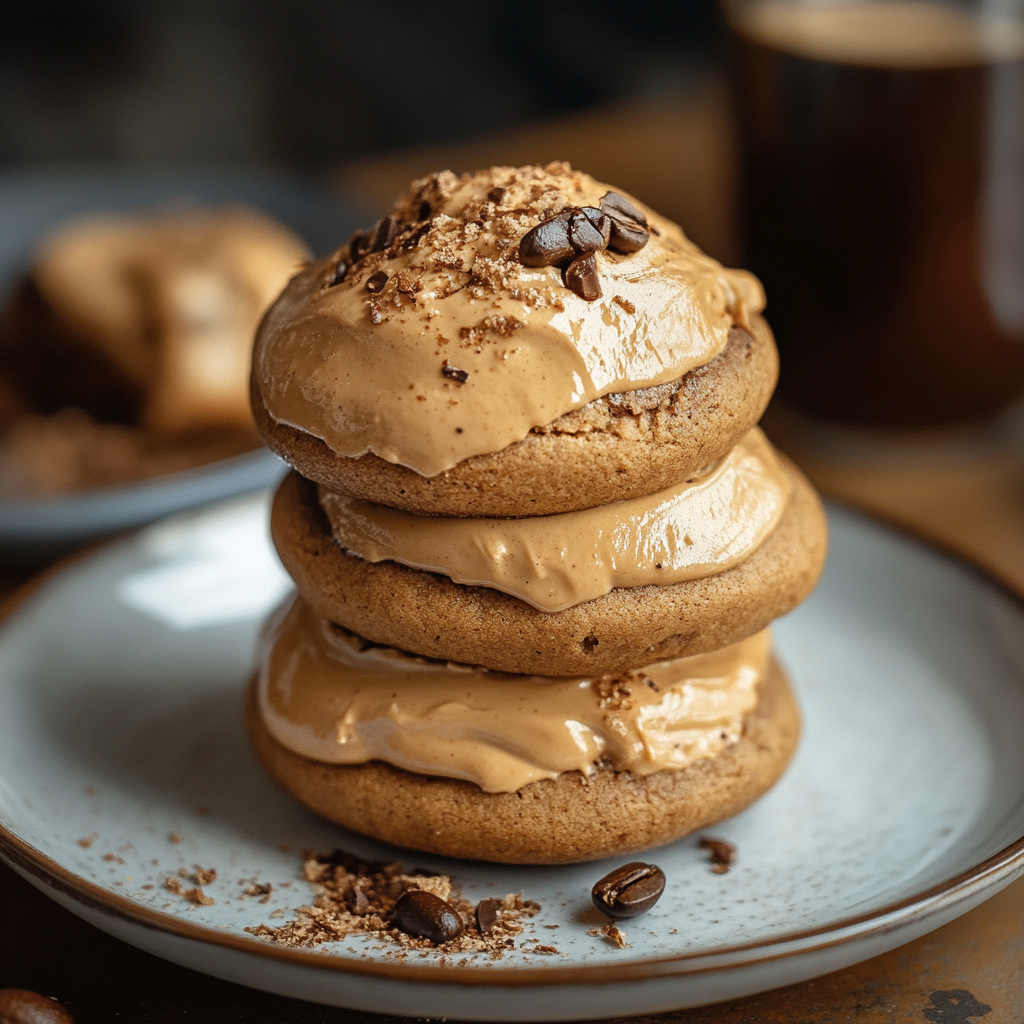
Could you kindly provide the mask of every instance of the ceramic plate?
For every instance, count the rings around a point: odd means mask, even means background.
[[[10,172],[0,175],[0,302],[29,261],[41,237],[56,224],[79,214],[101,210],[134,210],[243,203],[263,211],[290,227],[319,255],[329,251],[368,218],[359,208],[300,177],[250,167],[227,170],[182,167],[174,170],[134,171],[40,171]],[[41,563],[82,544],[199,505],[273,484],[284,472],[283,464],[267,451],[258,451],[191,470],[133,484],[100,489],[72,496],[44,499],[0,499],[0,552],[5,562]]]
[[[793,765],[777,788],[741,815],[711,831],[737,845],[740,859],[726,875],[713,874],[694,836],[649,854],[670,879],[664,897],[650,913],[622,926],[630,945],[619,950],[589,931],[601,920],[590,907],[589,888],[615,861],[568,867],[516,868],[457,862],[390,850],[318,821],[273,788],[246,747],[240,709],[259,621],[290,587],[266,540],[266,499],[233,502],[150,527],[60,571],[19,604],[0,628],[0,852],[17,870],[74,913],[130,943],[189,967],[266,990],[368,1011],[494,1020],[566,1020],[667,1010],[737,997],[832,971],[901,944],[956,917],[1024,871],[1024,610],[970,568],[849,512],[831,510],[832,550],[822,584],[804,606],[776,625],[778,648],[793,677],[805,714],[805,734]],[[375,859],[397,859],[453,875],[469,899],[516,891],[543,904],[514,951],[503,958],[418,956],[403,962],[357,937],[311,950],[282,949],[251,937],[245,927],[284,921],[311,893],[299,877],[300,851],[341,846]],[[220,873],[205,890],[217,903],[198,907],[162,888],[167,875],[199,863]],[[242,879],[274,884],[266,904],[242,895]],[[560,951],[544,956],[527,952],[530,938]]]

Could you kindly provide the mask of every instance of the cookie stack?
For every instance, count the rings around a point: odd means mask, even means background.
[[[796,747],[800,718],[785,676],[771,654],[768,624],[806,598],[820,574],[827,542],[823,514],[812,488],[755,427],[776,383],[777,359],[757,279],[707,258],[669,221],[563,163],[423,178],[375,227],[293,278],[256,335],[251,394],[256,421],[265,441],[294,467],[274,498],[272,536],[299,595],[269,623],[249,706],[249,733],[264,764],[285,789],[324,817],[382,840],[435,853],[512,863],[555,863],[599,858],[667,842],[738,812],[778,780]]]

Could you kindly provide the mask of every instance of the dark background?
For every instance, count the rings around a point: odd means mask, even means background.
[[[489,3],[470,0],[362,0],[184,0],[161,3],[135,0],[3,0],[0,4],[0,167],[45,163],[112,162],[272,162],[310,170],[371,151],[497,134],[515,124],[629,97],[679,94],[691,87],[716,60],[720,28],[713,0],[549,2]]]

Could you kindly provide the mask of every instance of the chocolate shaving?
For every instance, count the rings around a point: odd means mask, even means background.
[[[353,235],[348,244],[350,260],[354,263],[361,259],[370,249],[370,244],[368,236],[361,230],[357,230]]]
[[[383,271],[378,271],[370,276],[367,280],[366,285],[367,291],[375,294],[381,292],[386,285],[389,279],[389,275]]]
[[[467,383],[469,375],[468,371],[448,365],[447,361],[441,366],[441,374],[445,377],[460,383]]]
[[[430,202],[426,200],[421,202],[418,212],[418,221],[426,221],[430,219],[432,215],[432,208]]]
[[[507,194],[507,189],[505,188],[496,186],[489,190],[487,194],[488,200],[496,205],[500,206]]]
[[[342,260],[336,266],[333,274],[328,282],[328,287],[333,287],[343,282],[347,275],[349,267],[348,263]]]

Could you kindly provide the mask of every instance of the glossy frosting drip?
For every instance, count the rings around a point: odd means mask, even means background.
[[[771,642],[768,630],[716,652],[654,664],[616,677],[565,678],[513,675],[416,657],[393,649],[371,645],[331,624],[298,598],[269,625],[258,686],[259,705],[268,730],[282,745],[305,757],[326,763],[357,764],[379,759],[409,771],[466,780],[489,792],[512,792],[529,783],[575,770],[589,775],[600,766],[642,774],[684,768],[698,760],[714,756],[741,736],[744,716],[756,706],[756,687],[768,664]]]
[[[778,524],[789,498],[790,484],[765,436],[756,427],[727,455],[705,471],[663,491],[578,512],[519,519],[448,518],[417,515],[320,489],[320,501],[341,547],[371,562],[390,561],[449,576],[457,583],[490,587],[509,593],[545,612],[556,612],[599,597],[618,587],[671,584],[721,573],[750,556]]]
[[[556,267],[526,268],[517,261],[517,245],[527,231],[567,206],[596,205],[610,187],[557,162],[546,167],[498,168],[459,177],[447,171],[419,181],[392,211],[402,230],[390,248],[362,257],[337,284],[337,267],[346,250],[312,265],[292,281],[257,332],[254,372],[268,413],[277,421],[317,435],[338,455],[356,457],[371,452],[431,477],[474,455],[496,452],[568,412],[606,394],[640,389],[672,380],[712,360],[724,347],[733,324],[746,325],[765,305],[761,286],[751,274],[726,269],[695,247],[675,225],[641,206],[653,229],[649,243],[628,257],[605,251],[595,255],[604,297],[590,303],[566,288]]]

